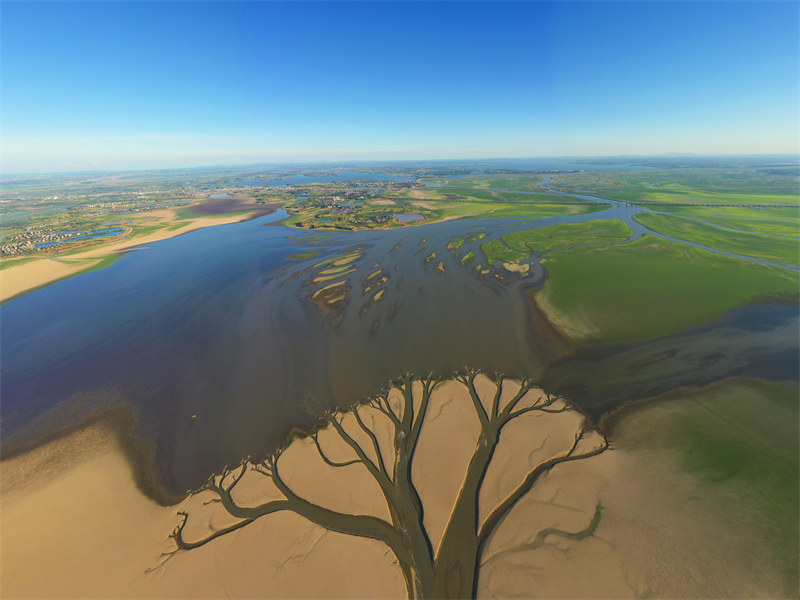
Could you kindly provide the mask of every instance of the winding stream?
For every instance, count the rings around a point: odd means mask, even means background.
[[[716,248],[665,235],[649,228],[631,218],[638,212],[646,212],[668,216],[675,216],[670,214],[628,203],[621,202],[586,194],[563,192],[548,186],[552,177],[547,177],[540,186],[549,191],[561,195],[589,201],[606,203],[611,205],[612,209],[589,215],[595,218],[613,218],[618,219],[626,223],[635,234],[623,244],[648,235],[673,242],[691,246],[712,253],[766,265],[774,266],[800,273],[800,268],[794,265],[786,264],[755,257],[727,252]],[[723,229],[745,233],[745,231],[721,226],[699,219],[695,216],[687,217],[681,217]],[[784,237],[782,236],[769,236],[773,237]]]

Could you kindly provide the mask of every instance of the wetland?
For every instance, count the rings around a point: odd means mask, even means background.
[[[786,244],[797,246],[796,236],[781,237],[778,254],[763,251],[772,238],[765,235],[758,246],[715,244],[715,238],[685,235],[675,229],[648,228],[637,205],[610,197],[565,191],[577,179],[577,190],[589,187],[584,173],[479,173],[457,178],[458,188],[449,187],[448,181],[411,176],[344,172],[341,176],[315,173],[265,181],[279,190],[211,191],[207,200],[178,210],[200,216],[251,210],[249,221],[204,229],[128,251],[105,268],[60,281],[3,305],[2,431],[6,456],[66,426],[118,405],[132,406],[137,417],[136,434],[151,447],[158,484],[175,495],[243,456],[267,455],[297,429],[310,429],[327,409],[349,407],[403,372],[449,374],[468,367],[541,381],[596,418],[628,401],[739,375],[778,381],[797,381],[797,266],[787,263]],[[296,218],[314,202],[328,212],[349,195],[363,197],[365,204],[346,202],[352,224],[390,201],[408,211],[391,228],[309,229]],[[361,190],[370,181],[396,186],[399,178],[403,187]],[[796,215],[786,214],[783,233],[797,226]],[[604,182],[614,175],[605,170],[595,178]],[[666,173],[652,177],[664,185]]]

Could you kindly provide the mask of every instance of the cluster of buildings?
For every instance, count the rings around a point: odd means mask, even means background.
[[[16,235],[7,243],[0,246],[0,255],[17,255],[26,254],[36,250],[36,246],[42,244],[46,244],[50,242],[59,242],[76,235],[75,233],[54,231],[50,227],[61,225],[67,223],[63,222],[51,223],[47,229],[39,226],[27,227],[24,232]]]

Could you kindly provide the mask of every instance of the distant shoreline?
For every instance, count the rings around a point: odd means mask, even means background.
[[[205,215],[186,220],[178,218],[173,209],[161,209],[147,213],[158,219],[164,227],[158,231],[137,237],[135,233],[129,237],[104,244],[99,244],[81,252],[58,255],[26,257],[2,260],[3,267],[0,271],[0,304],[8,301],[61,280],[107,266],[121,256],[124,251],[147,244],[174,238],[187,233],[211,226],[237,223],[275,212],[277,205],[255,207],[244,212],[231,213],[219,215]],[[184,225],[176,227],[173,226],[185,221]]]

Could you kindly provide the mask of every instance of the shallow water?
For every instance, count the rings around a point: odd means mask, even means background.
[[[672,334],[649,340],[585,346],[553,364],[541,381],[546,389],[564,395],[581,406],[589,414],[596,417],[628,401],[655,396],[681,386],[700,386],[731,376],[756,377],[762,379],[800,381],[800,307],[791,305],[759,304],[734,309],[712,322],[688,327]]]
[[[378,390],[389,378],[407,371],[449,371],[470,365],[501,369],[513,374],[532,374],[537,365],[525,323],[528,308],[523,296],[471,275],[443,246],[454,233],[481,229],[482,223],[444,224],[379,232],[314,234],[264,225],[285,215],[278,213],[245,223],[208,228],[129,252],[109,267],[56,283],[3,305],[2,432],[6,441],[54,406],[72,405],[71,420],[102,405],[105,397],[132,404],[139,412],[141,434],[154,440],[164,481],[172,490],[183,490],[200,482],[212,471],[247,454],[265,453],[279,444],[292,426],[309,426],[324,407],[346,406]],[[319,260],[287,261],[286,256],[312,250],[337,253],[355,245],[366,246],[351,278],[353,289],[341,323],[335,329],[306,298],[312,290],[302,272]],[[361,282],[379,263],[390,277],[384,297],[362,315],[374,292],[362,295]],[[424,268],[423,259],[436,249],[437,259]],[[447,273],[434,270],[440,260]]]
[[[266,225],[286,216],[283,211],[244,223],[207,228],[129,252],[107,268],[68,279],[8,302],[2,309],[2,433],[5,445],[78,421],[87,414],[121,402],[133,405],[139,416],[138,434],[154,443],[160,479],[170,491],[179,492],[203,482],[209,474],[250,454],[263,455],[278,446],[293,427],[310,427],[324,408],[346,406],[372,394],[402,372],[449,372],[468,366],[539,378],[563,349],[545,322],[532,316],[525,289],[543,281],[544,269],[534,262],[530,278],[500,284],[490,276],[477,276],[446,248],[447,240],[462,233],[487,233],[487,240],[518,228],[619,217],[640,236],[644,229],[630,218],[637,208],[615,202],[608,210],[587,215],[457,221],[381,231],[320,233]],[[322,285],[309,283],[324,267],[314,266],[327,257],[354,251],[362,253],[351,265],[349,300],[336,327],[308,299]],[[375,290],[363,292],[368,276],[380,268],[388,278],[383,296],[373,301]],[[754,362],[752,349],[734,350],[724,360]],[[478,241],[461,249],[473,249],[482,262]],[[773,325],[784,341],[786,323]],[[705,332],[712,345],[728,342]],[[303,259],[302,254],[317,251],[321,256]],[[588,368],[581,382],[593,381]]]

